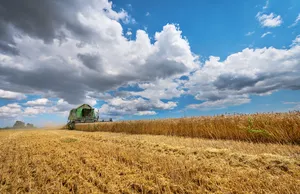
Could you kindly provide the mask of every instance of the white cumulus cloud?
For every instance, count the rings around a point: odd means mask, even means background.
[[[29,106],[43,106],[48,104],[49,102],[49,100],[45,98],[40,98],[42,99],[31,100],[33,101],[27,101],[25,104]]]
[[[4,106],[0,107],[0,118],[14,118],[19,116],[22,115],[22,110],[20,105],[16,103],[12,103],[14,104],[8,104]]]
[[[280,15],[277,15],[273,13],[267,14],[262,14],[260,11],[256,16],[256,17],[260,23],[262,25],[260,26],[272,28],[280,26],[283,22],[283,21]]]
[[[228,56],[224,61],[220,61],[220,58],[211,56],[200,69],[196,71],[189,77],[189,81],[184,84],[186,89],[188,87],[188,93],[194,96],[200,103],[191,105],[187,108],[192,108],[207,109],[212,108],[233,106],[250,102],[250,95],[267,95],[271,94],[275,91],[283,89],[298,90],[300,89],[300,61],[300,46],[298,45],[299,37],[298,35],[290,49],[277,49],[272,47],[257,49],[251,49],[247,48],[240,52]]]
[[[130,97],[131,98],[125,98],[115,97],[115,98],[108,100],[107,99],[107,104],[102,105],[100,109],[99,108],[100,117],[125,116],[123,115],[137,115],[153,113],[157,110],[170,110],[176,107],[177,103],[172,101],[164,102],[160,100],[148,100],[141,97],[134,98]]]
[[[134,114],[140,116],[149,115],[154,115],[158,114],[154,111],[140,111],[137,113]]]
[[[85,103],[96,106],[97,100],[104,100],[108,109],[124,115],[145,111],[154,111],[158,109],[171,109],[177,106],[177,102],[172,101],[172,97],[178,97],[185,92],[180,88],[182,84],[174,80],[195,70],[199,67],[198,56],[192,52],[187,38],[183,37],[182,32],[177,24],[167,24],[151,38],[145,30],[138,29],[134,34],[131,29],[124,31],[126,24],[135,22],[134,18],[125,10],[115,11],[112,3],[106,0],[92,1],[68,0],[58,4],[50,0],[41,1],[35,0],[28,2],[14,0],[1,4],[2,9],[10,9],[10,14],[5,13],[4,19],[0,24],[1,29],[7,36],[1,37],[0,54],[0,83],[6,83],[0,86],[2,93],[12,87],[12,93],[5,92],[2,97],[19,98],[15,94],[39,94],[41,99],[31,100],[24,104],[25,114],[54,113],[66,112],[69,108]],[[120,87],[125,87],[133,84],[141,87],[144,92],[124,92],[126,96],[119,105],[114,104],[118,96],[107,95],[107,91],[115,91]],[[20,14],[16,4],[24,8],[23,20],[16,20]],[[51,102],[47,99],[54,98],[61,99],[57,102]],[[133,105],[137,98],[140,108]],[[123,107],[124,104],[129,104],[129,108]],[[145,87],[146,82],[151,87]],[[170,100],[166,102],[161,99]],[[129,35],[131,40],[127,40]],[[157,88],[152,86],[157,84]]]
[[[27,98],[25,97],[27,96],[21,93],[8,91],[0,89],[0,98],[7,99],[14,99],[19,100]]]

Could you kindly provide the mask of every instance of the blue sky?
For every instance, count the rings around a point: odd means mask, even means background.
[[[132,8],[131,13],[136,16],[137,24],[129,27],[135,29],[147,27],[147,31],[151,35],[160,30],[167,23],[175,23],[180,24],[180,28],[189,41],[192,51],[204,57],[212,55],[219,56],[224,59],[228,55],[239,51],[251,45],[254,47],[269,47],[271,46],[279,48],[283,46],[289,46],[291,42],[299,32],[299,25],[292,28],[286,28],[293,23],[299,14],[300,6],[298,0],[289,0],[284,2],[277,0],[269,1],[268,8],[264,9],[266,13],[275,13],[284,19],[284,24],[277,28],[270,29],[261,27],[255,16],[259,12],[263,11],[263,7],[266,5],[266,1],[259,0],[247,1],[241,1],[235,0],[228,2],[219,0],[207,1],[191,1],[184,3],[177,1],[168,0],[164,1],[115,1],[116,7],[126,7],[130,4]],[[272,30],[273,36],[277,34],[276,41],[271,37],[261,39],[261,34]],[[251,36],[245,38],[245,33],[256,32]],[[150,16],[145,16],[148,11]]]
[[[110,2],[106,0],[74,1],[69,0],[58,3],[48,0],[43,3],[33,0],[31,5],[14,0],[0,5],[14,14],[2,13],[0,25],[3,30],[0,34],[0,106],[0,126],[12,125],[17,119],[41,126],[66,123],[69,110],[83,103],[90,104],[99,110],[100,118],[129,119],[150,119],[230,113],[280,112],[300,109],[300,2],[295,0],[279,1],[280,0],[226,1],[217,0],[209,1],[192,1],[186,2],[170,0],[162,1],[117,0]]]

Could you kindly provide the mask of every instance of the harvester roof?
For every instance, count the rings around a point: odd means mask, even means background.
[[[75,109],[80,109],[78,108],[85,109],[92,109],[94,108],[87,104],[83,104],[79,106]]]

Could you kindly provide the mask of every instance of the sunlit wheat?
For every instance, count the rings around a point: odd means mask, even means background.
[[[142,134],[165,135],[203,138],[216,139],[226,139],[259,142],[266,142],[289,143],[300,144],[300,112],[294,111],[296,112],[282,113],[246,114],[210,116],[206,116],[187,118],[171,119],[151,120],[126,121],[95,123],[97,124],[82,124],[76,125],[76,130],[89,131],[123,132],[133,134]]]

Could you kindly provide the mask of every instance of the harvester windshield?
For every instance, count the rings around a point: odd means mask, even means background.
[[[92,110],[94,109],[88,109],[84,108],[83,110],[82,108],[82,116],[85,117],[91,116]]]

